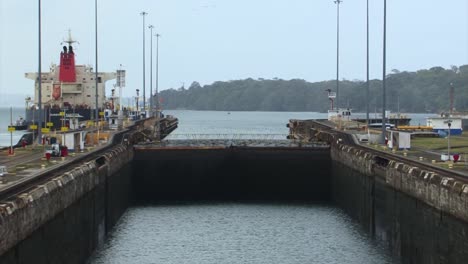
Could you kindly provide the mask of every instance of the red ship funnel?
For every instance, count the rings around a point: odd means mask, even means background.
[[[67,52],[67,47],[65,46],[62,48],[65,49],[61,52],[60,57],[59,77],[59,81],[62,82],[76,82],[76,81],[75,58],[72,46],[70,45]]]

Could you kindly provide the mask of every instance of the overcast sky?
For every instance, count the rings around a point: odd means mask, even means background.
[[[195,80],[203,85],[214,82],[248,78],[278,78],[287,79],[300,78],[309,81],[322,81],[336,78],[336,4],[331,0],[134,0],[98,0],[98,29],[99,71],[115,71],[122,64],[127,73],[127,85],[123,96],[133,96],[137,88],[142,89],[143,25],[141,11],[147,11],[146,26],[152,23],[155,27],[153,33],[161,34],[159,49],[159,89],[187,87]],[[393,69],[411,71],[438,66],[446,67],[468,64],[468,0],[389,0],[387,4],[387,72]],[[24,72],[36,72],[38,67],[38,0],[0,0],[0,95],[18,93],[33,96],[33,81],[24,78]],[[68,28],[79,43],[75,48],[77,64],[95,64],[94,0],[42,0],[42,71],[48,71],[51,63],[59,63],[59,54],[62,49],[61,43],[67,36]],[[340,7],[340,79],[366,79],[366,0],[344,0]],[[371,78],[382,79],[383,0],[370,0],[370,46]],[[149,95],[150,65],[150,31],[146,27],[146,94]],[[111,81],[107,83],[108,92],[116,81]],[[156,41],[153,37],[153,56],[156,49]]]

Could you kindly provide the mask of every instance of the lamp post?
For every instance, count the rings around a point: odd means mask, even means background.
[[[10,135],[10,146],[8,154],[10,155],[14,155],[13,140],[13,135],[12,137],[13,132],[14,131],[9,129]],[[12,114],[12,107],[10,107],[10,126],[13,127]]]
[[[448,132],[448,156],[450,162],[450,144],[451,128],[451,122],[448,123],[448,129],[449,127]]]
[[[341,2],[344,2],[341,0],[337,0],[333,2],[336,4],[337,4],[337,55],[336,76],[336,100],[335,98],[336,104],[335,102],[337,109],[339,106],[339,7]]]
[[[450,83],[449,98],[450,96],[450,104],[449,115],[452,116],[454,108],[454,87],[453,83]]]
[[[42,138],[42,132],[41,130],[43,122],[42,117],[42,84],[41,59],[41,0],[38,0],[38,76],[37,80],[38,84],[38,100],[39,114],[38,118],[39,122],[38,135],[38,143],[41,144]]]
[[[115,110],[114,105],[114,100],[115,92],[115,88],[113,89],[111,89],[111,93],[112,97],[111,98],[111,106],[112,114],[114,114],[114,108]]]
[[[152,43],[153,38],[153,34],[152,34],[154,26],[153,25],[149,25],[148,27],[150,30],[150,34],[151,38],[150,43],[150,98],[149,96],[150,100],[149,99],[150,107],[149,114],[150,118],[152,116],[153,108],[153,102],[152,98],[153,92],[152,86],[153,82],[153,78],[152,80],[153,74],[152,69],[153,63],[152,59],[153,57],[152,53],[153,41]]]
[[[369,0],[367,0],[367,50],[366,48],[367,55],[366,64],[367,68],[366,77],[366,118],[367,128],[369,125],[369,111],[370,113],[369,106],[369,95],[370,91],[369,74]]]
[[[448,157],[448,161],[450,161],[451,160],[450,155],[450,143],[451,127],[451,123],[454,121],[450,120],[443,121],[448,125],[448,138],[447,136],[448,142],[448,151],[447,153]]]
[[[97,16],[97,0],[95,0],[95,108],[96,106],[95,113],[95,124],[98,125],[99,120],[98,91],[98,43],[98,35]]]
[[[149,13],[143,12],[140,13],[141,17],[142,15],[143,21],[143,107],[144,111],[146,110],[146,106],[145,87],[145,74],[146,76],[145,69],[145,16]]]
[[[125,87],[125,70],[122,70],[122,65],[121,63],[118,71],[117,69],[117,85],[119,88],[119,106],[118,113],[119,119],[121,119],[123,118],[123,114],[122,93],[122,87]]]
[[[32,141],[32,145],[33,149],[36,143],[35,140],[36,139],[35,136],[36,132],[33,130],[37,130],[37,126],[35,124],[35,118],[36,104],[34,104],[34,101],[30,98],[32,97],[27,97],[26,100],[26,109],[31,109],[32,107],[32,124],[30,127],[33,132],[32,137],[33,137]]]
[[[160,34],[156,34],[156,72],[156,86],[155,90],[156,104],[156,110],[157,118],[159,118],[159,94],[158,87],[159,77],[158,73],[159,63],[159,37],[161,36]]]
[[[157,41],[156,48],[156,95],[155,93],[156,101],[156,132],[156,140],[159,141],[161,137],[160,134],[160,124],[159,120],[160,116],[159,109],[159,97],[158,84],[159,78],[158,74],[159,60],[159,40],[160,34],[156,34],[156,43]]]
[[[381,139],[383,144],[385,142],[386,126],[386,74],[386,0],[384,0],[384,13],[383,34],[383,79],[382,83],[383,85],[382,106],[382,134]]]
[[[135,119],[139,119],[139,103],[138,105],[139,101],[138,103],[139,99],[139,89],[136,89],[136,110],[137,118]]]

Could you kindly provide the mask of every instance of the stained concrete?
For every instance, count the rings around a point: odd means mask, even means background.
[[[395,189],[391,187],[379,177],[373,177],[352,169],[342,163],[334,161],[332,173],[333,181],[333,201],[359,222],[366,231],[372,235],[392,252],[396,256],[400,257],[402,263],[464,263],[468,256],[468,224],[463,221],[430,206],[424,202]]]
[[[129,162],[132,158],[133,150],[122,147],[116,147],[93,161],[83,164],[55,177],[48,182],[19,196],[16,200],[1,205],[0,216],[1,223],[0,228],[0,263],[16,264],[25,263],[84,263],[99,243],[103,242],[107,233],[128,207],[131,199],[129,186],[131,174]]]

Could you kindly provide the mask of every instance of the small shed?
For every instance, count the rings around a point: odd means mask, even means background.
[[[401,150],[402,149],[410,149],[411,147],[411,132],[407,132],[392,130],[387,130],[387,146],[392,149],[396,148]]]
[[[113,115],[109,115],[108,119],[109,129],[116,130],[118,130],[122,128],[123,126],[123,121],[122,117],[118,115],[112,114]]]
[[[64,132],[60,133],[60,137],[62,145],[67,146],[68,150],[75,151],[83,150],[84,148],[85,138],[87,131],[81,130],[77,130],[79,131],[74,131]]]

